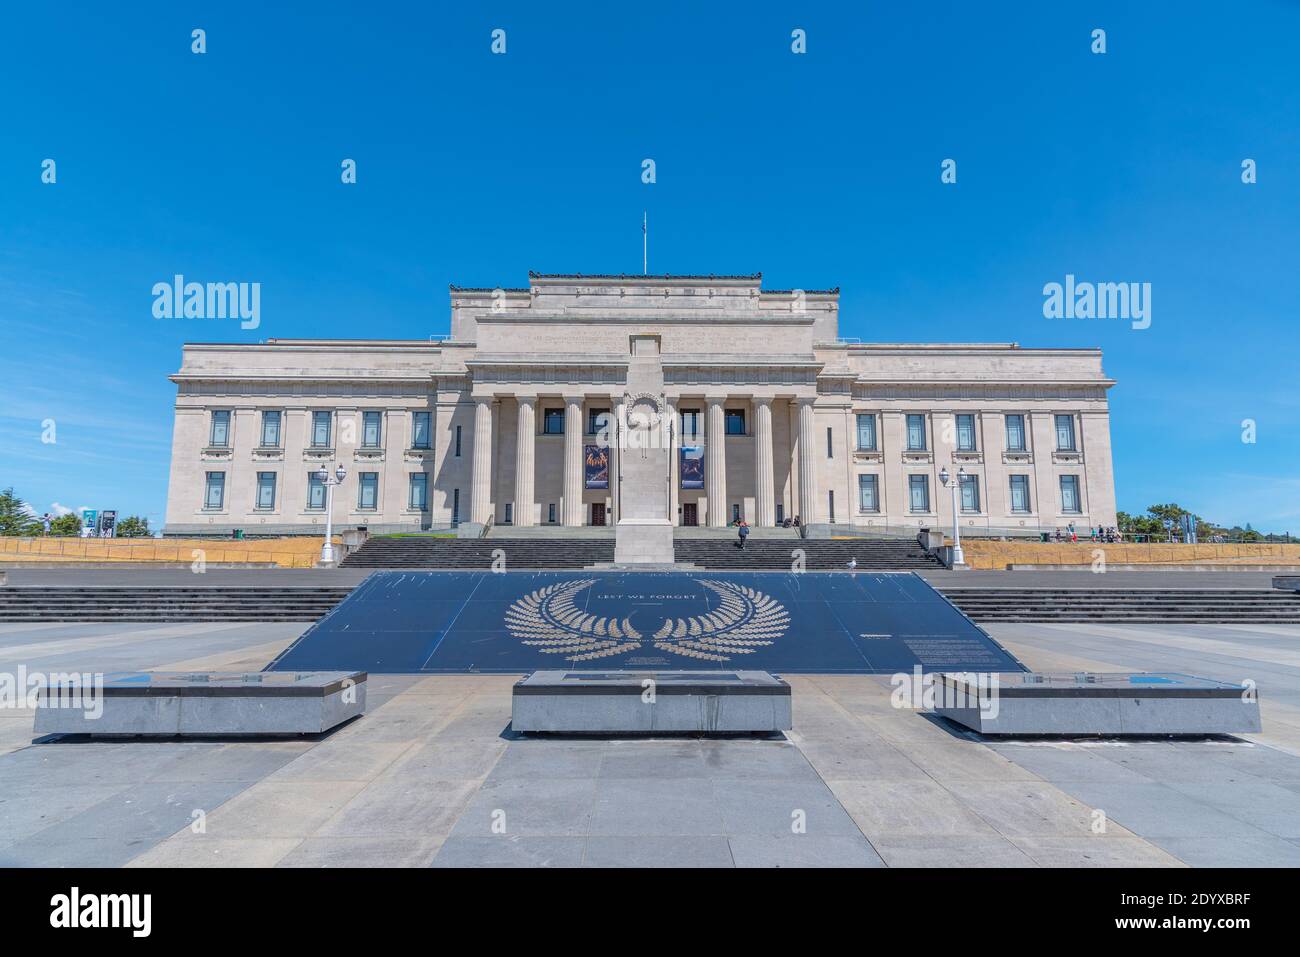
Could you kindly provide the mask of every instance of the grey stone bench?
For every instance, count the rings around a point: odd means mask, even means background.
[[[1248,733],[1261,731],[1258,695],[1239,685],[1179,674],[1136,673],[1100,674],[1051,674],[1011,673],[988,675],[937,675],[935,683],[935,712],[982,734],[1036,735],[1195,735]]]
[[[34,731],[38,734],[229,736],[271,736],[321,733],[365,711],[367,672],[171,673],[112,673],[90,684],[42,689],[37,700]]]
[[[763,671],[697,671],[617,672],[537,671],[514,684],[512,700],[512,729],[522,732],[585,733],[750,733],[789,730],[791,726],[790,685]]]

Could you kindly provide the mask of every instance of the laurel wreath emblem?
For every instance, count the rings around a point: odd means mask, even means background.
[[[563,655],[568,661],[577,662],[605,658],[650,646],[679,656],[722,663],[737,655],[751,654],[758,648],[772,645],[787,629],[790,617],[780,602],[756,589],[724,581],[695,580],[719,596],[719,606],[712,612],[687,618],[667,618],[649,638],[642,634],[627,617],[603,616],[588,613],[577,607],[576,596],[595,583],[597,579],[583,579],[547,585],[515,601],[505,615],[505,625],[522,644],[537,647],[542,653]]]

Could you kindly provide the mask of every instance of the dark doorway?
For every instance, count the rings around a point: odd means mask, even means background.
[[[596,526],[604,526],[606,523],[606,505],[603,503],[591,503],[591,525]]]
[[[683,503],[682,508],[682,526],[696,527],[698,524],[698,516],[697,505],[694,503]]]

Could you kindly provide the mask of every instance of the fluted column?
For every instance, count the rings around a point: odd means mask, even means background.
[[[611,419],[607,431],[609,446],[609,476],[610,514],[606,521],[612,524],[621,519],[620,494],[620,476],[623,436],[623,394],[611,394]]]
[[[518,396],[518,417],[516,463],[514,512],[513,521],[516,526],[532,526],[534,521],[535,421],[536,396]]]
[[[707,526],[720,527],[727,525],[726,510],[724,398],[707,398],[707,418],[705,440],[705,457],[707,512]]]
[[[758,396],[754,401],[756,429],[755,464],[756,524],[761,527],[775,526],[774,465],[773,454],[772,399]]]
[[[583,500],[584,470],[583,466],[582,415],[582,396],[565,396],[564,446],[563,521],[564,526],[578,527],[584,525]]]
[[[471,522],[485,524],[491,521],[493,514],[491,490],[493,431],[492,422],[494,400],[490,397],[477,397],[475,410],[471,483]]]
[[[667,412],[671,425],[668,435],[669,441],[669,490],[668,517],[671,524],[679,525],[680,476],[679,471],[681,439],[679,432],[681,423],[678,413],[678,399],[675,397],[667,399]]]
[[[815,398],[798,398],[799,420],[799,496],[800,520],[804,525],[815,522],[817,488],[814,434],[814,408]]]

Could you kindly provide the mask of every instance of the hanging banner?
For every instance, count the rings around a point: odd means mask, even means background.
[[[702,446],[681,446],[680,451],[680,476],[682,489],[704,489],[704,451]]]
[[[584,448],[585,478],[585,489],[609,489],[609,449],[600,445],[588,444]]]

